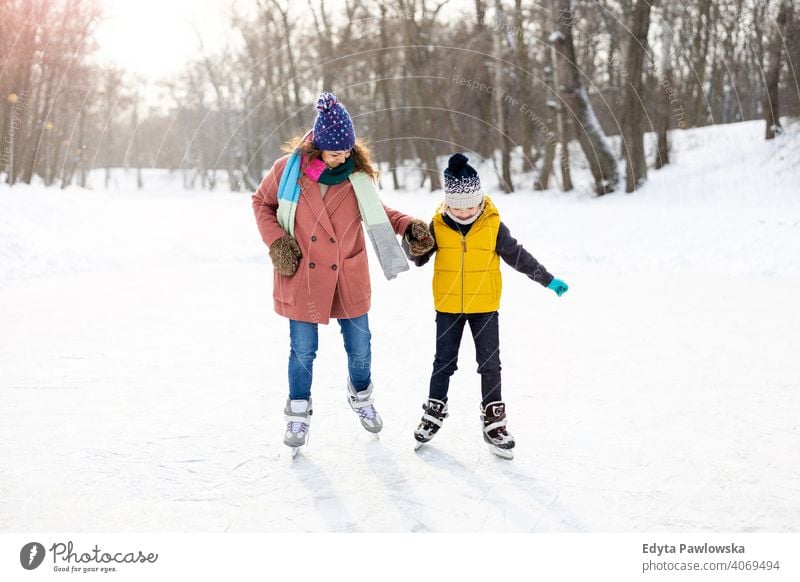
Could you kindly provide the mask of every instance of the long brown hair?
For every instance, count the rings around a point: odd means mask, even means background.
[[[370,158],[370,151],[367,146],[361,139],[357,138],[350,155],[354,158],[355,164],[355,171],[363,171],[376,181],[379,177],[379,171],[373,167]],[[292,153],[299,148],[301,152],[309,161],[315,159],[321,159],[322,150],[315,148],[311,140],[306,140],[306,135],[294,136],[282,147],[282,151],[288,153]]]

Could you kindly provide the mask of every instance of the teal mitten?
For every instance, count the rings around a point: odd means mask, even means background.
[[[546,288],[553,290],[560,298],[564,293],[568,291],[569,287],[565,282],[559,279],[554,278]]]

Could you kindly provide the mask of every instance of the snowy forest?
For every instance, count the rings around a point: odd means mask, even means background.
[[[424,0],[346,0],[340,5],[319,1],[254,0],[231,9],[229,37],[222,49],[211,51],[198,30],[195,58],[170,80],[143,79],[111,64],[97,65],[93,34],[104,14],[96,0],[1,0],[0,5],[0,126],[3,138],[0,172],[8,184],[38,180],[50,186],[85,185],[90,170],[102,168],[164,168],[182,173],[186,186],[253,191],[285,141],[307,129],[313,121],[313,99],[322,89],[340,94],[387,170],[394,189],[441,188],[437,160],[455,145],[491,159],[505,193],[519,188],[511,167],[515,156],[522,172],[530,172],[536,189],[573,188],[568,143],[576,139],[597,193],[635,190],[651,171],[670,163],[670,134],[675,130],[759,119],[764,119],[766,140],[781,132],[781,116],[800,115],[800,87],[796,67],[800,60],[800,20],[795,0],[693,0],[685,2],[634,0],[547,0],[541,3],[504,0],[444,1]],[[648,131],[657,135],[657,147],[647,159],[642,135]],[[418,169],[413,175],[397,172],[405,163]]]

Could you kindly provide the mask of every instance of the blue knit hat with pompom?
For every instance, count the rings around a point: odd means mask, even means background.
[[[332,93],[324,92],[318,96],[316,107],[318,112],[315,121],[313,131],[313,139],[314,147],[320,150],[336,151],[351,150],[355,144],[355,132],[351,117],[345,108]]]
[[[476,170],[468,164],[468,158],[461,153],[457,153],[450,157],[447,169],[444,170],[444,176],[445,204],[454,208],[469,208],[479,206],[483,199],[480,179]]]

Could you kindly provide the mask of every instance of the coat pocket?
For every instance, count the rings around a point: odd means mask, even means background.
[[[274,271],[273,286],[273,299],[280,303],[291,306],[295,305],[299,282],[302,276],[300,272],[300,267],[297,272],[290,277],[283,276]]]
[[[340,281],[345,289],[347,294],[347,299],[354,303],[361,302],[369,298],[371,293],[371,287],[366,248],[354,256],[344,260],[342,272],[340,276]]]

